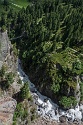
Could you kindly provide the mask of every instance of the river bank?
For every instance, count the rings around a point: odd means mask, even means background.
[[[46,120],[43,118],[40,118],[36,119],[33,123],[32,121],[31,125],[74,125],[78,124],[74,122],[75,123],[67,122],[65,121],[61,123],[62,122],[57,123],[56,121],[50,121]],[[79,125],[83,125],[83,123],[82,123]]]

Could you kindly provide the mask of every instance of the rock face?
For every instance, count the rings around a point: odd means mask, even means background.
[[[0,68],[1,68],[4,61],[6,57],[10,52],[10,43],[7,33],[7,31],[3,32],[0,32]]]
[[[12,46],[10,41],[9,40],[8,36],[7,31],[3,32],[0,31],[0,70],[3,64],[4,65],[7,67],[6,72],[7,73],[11,72],[14,73],[16,72],[17,67],[15,59],[13,52],[12,50],[10,54],[10,51]],[[5,90],[1,93],[4,95],[0,95],[0,125],[12,125],[13,120],[13,116],[15,108],[16,108],[16,104],[17,104],[15,99],[11,98],[10,95],[11,97],[13,93],[13,90],[11,85],[10,90],[11,90],[10,92],[8,88],[8,90]],[[10,94],[11,92],[12,94]]]
[[[4,98],[0,98],[0,125],[12,125],[12,120],[13,122],[12,118],[13,120],[13,114],[16,107],[16,103],[17,105],[16,100],[12,99],[14,98],[8,97],[2,97]]]

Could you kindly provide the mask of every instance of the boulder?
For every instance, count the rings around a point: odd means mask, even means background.
[[[61,116],[59,119],[60,122],[62,123],[66,122],[66,117],[65,116]]]

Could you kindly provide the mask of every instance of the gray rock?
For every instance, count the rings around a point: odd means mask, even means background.
[[[6,56],[10,53],[10,46],[11,44],[8,37],[7,32],[6,30],[5,32],[1,33],[0,31],[0,67],[1,69],[2,65],[5,60]]]
[[[59,119],[60,122],[62,123],[66,122],[66,117],[65,116],[61,116]]]

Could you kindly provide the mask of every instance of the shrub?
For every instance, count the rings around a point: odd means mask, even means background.
[[[11,72],[7,74],[6,73],[6,78],[8,86],[14,82],[13,78],[14,76],[12,72]]]
[[[18,81],[18,84],[22,84],[22,82],[20,78]]]
[[[1,31],[4,32],[6,31],[6,26],[4,24],[1,28]]]
[[[60,89],[60,85],[58,84],[53,83],[51,87],[51,90],[55,93],[57,93]]]
[[[5,74],[5,67],[3,65],[0,71],[0,75],[2,78]]]
[[[20,104],[17,104],[16,109],[14,113],[13,119],[15,122],[17,118],[20,117],[22,117],[20,116],[24,113],[22,113],[23,111],[22,107],[22,103],[18,103]]]
[[[16,121],[18,120],[19,117],[22,121],[25,120],[26,117],[27,119],[28,113],[28,109],[27,111],[25,107],[24,109],[24,104],[22,103],[18,103],[16,107],[16,109],[14,113],[13,120],[13,125],[15,124],[16,125]]]
[[[80,70],[81,68],[81,64],[80,60],[76,60],[73,64],[73,70]]]
[[[22,95],[20,95],[22,99],[29,99],[30,97],[30,93],[28,83],[27,81],[25,84],[24,82],[24,85],[21,89],[20,94]]]
[[[8,6],[9,5],[9,1],[8,0],[4,0],[3,3],[3,5]]]
[[[13,121],[13,125],[16,125],[16,121]]]
[[[16,47],[16,43],[14,43],[13,46],[13,52],[16,57],[18,56],[18,51]]]
[[[73,98],[72,96],[70,97],[63,96],[60,101],[60,103],[63,107],[67,109],[71,107],[71,106],[75,106],[77,103],[77,102],[74,96]]]

